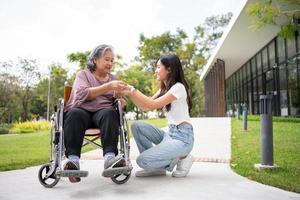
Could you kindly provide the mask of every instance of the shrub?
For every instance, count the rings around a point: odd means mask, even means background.
[[[290,116],[284,117],[277,116],[273,116],[272,121],[275,122],[287,122],[296,123],[300,123],[300,118]],[[260,115],[250,115],[247,117],[248,121],[260,121]]]
[[[10,127],[11,129],[11,125],[7,124],[0,124],[0,134],[8,134],[9,132]]]
[[[9,129],[1,127],[0,128],[0,135],[3,134],[8,134],[9,133]]]
[[[16,123],[14,124],[12,129],[11,130],[12,133],[27,133],[39,131],[48,130],[50,129],[50,122],[49,122],[45,120],[40,120],[42,121],[29,121],[21,123]]]

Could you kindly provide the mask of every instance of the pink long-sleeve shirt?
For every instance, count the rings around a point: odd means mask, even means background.
[[[85,70],[81,70],[77,73],[72,89],[69,100],[68,101],[65,107],[64,111],[67,111],[73,108],[81,108],[91,112],[95,112],[103,108],[110,108],[112,107],[113,97],[113,91],[108,91],[107,93],[100,95],[94,99],[90,100],[86,100],[89,94],[89,88],[91,87],[95,87],[103,85],[103,84],[114,80],[118,80],[116,76],[109,74],[109,79],[106,81],[101,81],[97,80],[93,73],[90,70],[86,69]]]

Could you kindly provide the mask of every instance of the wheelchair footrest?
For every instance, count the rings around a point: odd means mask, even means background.
[[[57,174],[60,175],[62,177],[68,177],[72,176],[77,177],[87,177],[88,175],[88,171],[74,170],[64,170],[59,173]]]
[[[131,165],[127,165],[129,166],[120,167],[112,168],[105,169],[102,174],[105,177],[113,177],[114,175],[125,174],[130,174],[132,169],[133,169]]]

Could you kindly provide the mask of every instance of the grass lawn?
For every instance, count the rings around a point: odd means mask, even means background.
[[[50,147],[49,131],[44,131],[42,132],[31,133],[21,134],[12,134],[0,135],[0,171],[3,171],[16,169],[20,169],[31,166],[34,166],[46,163],[49,161]],[[154,125],[158,127],[164,127],[167,123],[166,119],[157,119],[153,120],[145,120],[145,121]],[[82,153],[96,148],[89,145],[83,148]],[[133,122],[129,121],[129,125]]]
[[[280,166],[280,168],[270,171],[258,171],[254,169],[254,164],[260,163],[260,121],[248,121],[248,131],[246,132],[242,131],[242,121],[232,118],[232,156],[231,167],[235,172],[252,180],[277,187],[286,190],[300,193],[300,123],[296,121],[292,122],[288,122],[273,121],[273,131],[274,163]]]

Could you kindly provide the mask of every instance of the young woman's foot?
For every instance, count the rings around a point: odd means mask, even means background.
[[[166,176],[166,170],[160,169],[153,169],[149,170],[141,170],[136,172],[135,175],[137,177],[142,177],[157,176]]]
[[[189,155],[185,156],[187,157],[178,161],[176,170],[172,173],[172,176],[175,177],[186,177],[188,174],[193,163],[193,156],[189,154]]]
[[[80,167],[79,162],[78,162],[68,159],[64,165],[64,170],[80,170]],[[81,181],[80,177],[70,176],[68,178],[71,183],[76,183]]]

